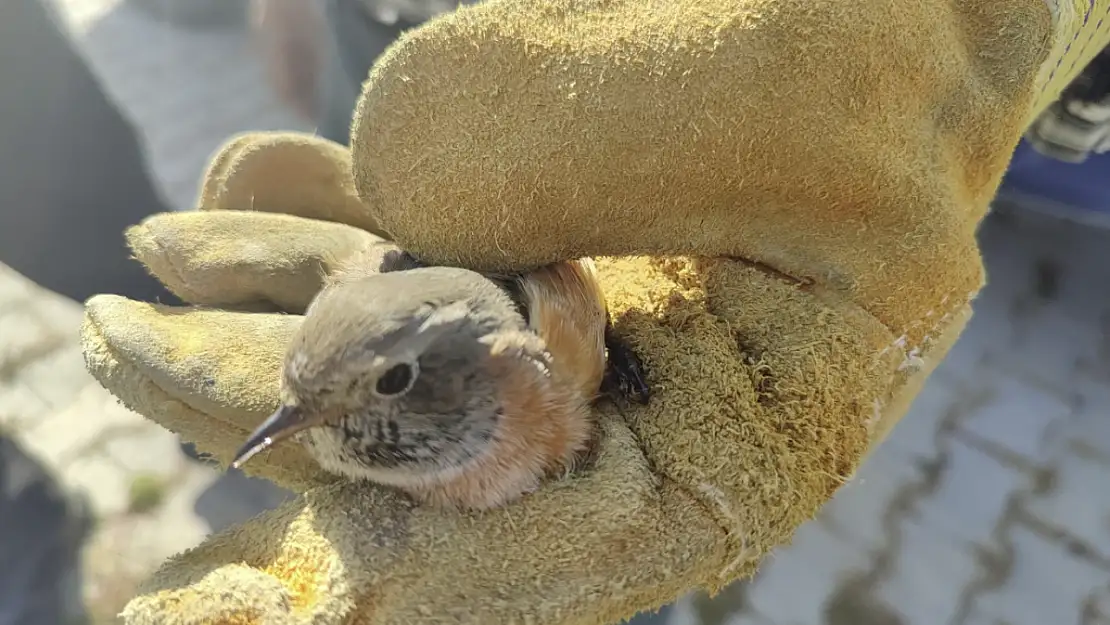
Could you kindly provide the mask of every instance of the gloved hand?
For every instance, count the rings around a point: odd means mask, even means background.
[[[582,475],[555,482],[501,510],[456,514],[415,506],[385,488],[341,481],[322,475],[292,442],[244,466],[304,496],[217,536],[167,562],[123,612],[127,623],[480,623],[607,624],[664,604],[697,586],[713,591],[754,571],[762,556],[814,515],[902,414],[962,329],[984,277],[973,235],[1026,122],[1081,63],[1084,46],[1065,45],[1075,32],[1105,42],[1106,32],[1060,8],[1056,19],[1041,0],[899,3],[870,0],[680,0],[664,4],[612,0],[494,1],[429,22],[392,47],[371,73],[357,112],[350,155],[338,145],[295,134],[238,137],[216,156],[202,188],[199,212],[155,216],[128,233],[136,257],[173,291],[201,308],[173,309],[105,295],[89,300],[83,338],[89,369],[121,401],[227,462],[249,431],[276,406],[280,359],[298,316],[335,263],[384,232],[425,261],[518,271],[562,257],[633,254],[597,262],[618,330],[644,359],[654,397],[648,406],[598,408],[605,435],[596,467]]]

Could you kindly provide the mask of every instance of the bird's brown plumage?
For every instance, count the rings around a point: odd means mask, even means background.
[[[416,484],[412,494],[433,505],[483,508],[499,506],[537,488],[545,478],[569,471],[588,450],[598,432],[590,408],[600,389],[605,370],[605,331],[609,319],[592,260],[586,258],[552,264],[519,276],[518,284],[529,319],[529,326],[541,342],[530,347],[545,350],[548,356],[546,372],[521,355],[529,350],[528,340],[520,336],[504,338],[491,345],[490,375],[497,381],[497,392],[504,416],[487,453],[449,480]]]
[[[465,508],[489,508],[503,505],[538,487],[546,478],[570,471],[591,450],[597,431],[590,406],[599,393],[606,373],[607,309],[591,259],[558,262],[517,276],[495,278],[451,268],[426,268],[392,244],[382,241],[341,264],[306,313],[306,321],[291,344],[281,387],[285,407],[252,435],[242,459],[293,432],[324,468],[354,479],[368,479],[397,487],[432,505]],[[382,371],[411,357],[418,379],[397,395],[383,396],[372,391]],[[455,311],[447,335],[406,329],[408,314],[419,327],[449,309]],[[513,294],[523,310],[512,309]]]

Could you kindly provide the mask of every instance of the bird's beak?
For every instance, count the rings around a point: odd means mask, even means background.
[[[317,425],[321,420],[312,418],[303,411],[300,407],[288,405],[282,405],[248,436],[246,441],[236,454],[231,466],[237,469],[255,455],[267,449],[276,443],[288,438],[296,433]]]

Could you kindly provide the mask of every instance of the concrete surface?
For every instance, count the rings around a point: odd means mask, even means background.
[[[636,621],[674,624],[791,625],[1110,625],[1110,232],[1084,228],[1026,211],[1001,208],[984,223],[981,237],[991,279],[968,330],[888,441],[815,521],[800,529],[793,544],[772,554],[757,577],[710,601],[692,594],[661,617]],[[125,601],[134,582],[165,556],[280,499],[285,494],[234,475],[225,477],[184,459],[170,434],[119,407],[84,373],[76,343],[78,305],[47,294],[7,271],[0,273],[0,424],[9,430],[69,488],[88,497],[99,519],[85,553],[85,595],[97,614],[108,616]],[[174,206],[188,208],[205,160],[227,134],[247,129],[305,127],[273,101],[240,34],[173,31],[109,0],[64,0],[61,4],[82,47],[112,93],[142,129],[157,178]]]

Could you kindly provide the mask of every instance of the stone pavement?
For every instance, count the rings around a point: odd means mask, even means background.
[[[907,417],[815,521],[800,529],[793,543],[769,557],[759,575],[711,601],[694,594],[650,622],[693,625],[1110,625],[1110,232],[1080,227],[1029,212],[1001,209],[987,220],[981,232],[991,283],[976,304],[976,316],[946,362],[941,365]],[[0,272],[0,423],[70,489],[85,496],[98,520],[85,550],[85,596],[104,622],[126,599],[134,581],[170,553],[196,543],[209,533],[276,503],[285,493],[235,475],[224,476],[184,459],[171,435],[116,405],[84,372],[76,342],[79,305],[41,291],[10,272]],[[271,98],[239,33],[182,32],[149,21],[114,0],[60,0],[70,25],[107,87],[143,131],[156,177],[175,207],[188,207],[205,159],[228,134],[248,129],[305,128]]]

